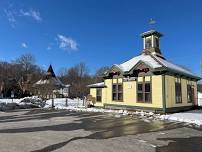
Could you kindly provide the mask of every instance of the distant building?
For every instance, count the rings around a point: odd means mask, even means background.
[[[188,70],[184,68],[174,64],[168,61],[162,54],[160,48],[160,39],[162,36],[162,34],[155,30],[151,30],[141,34],[143,41],[143,45],[144,49],[139,55],[121,64],[114,64],[109,71],[106,72],[104,78],[104,82],[96,84],[89,85],[90,89],[90,95],[96,99],[95,107],[96,106],[108,108],[127,109],[141,109],[150,110],[158,112],[172,112],[189,109],[197,105],[197,81],[201,79]]]
[[[62,88],[54,90],[54,93],[56,98],[61,97],[69,97],[70,87],[69,83],[68,85],[64,85]]]
[[[63,97],[63,95],[66,95],[70,92],[66,92],[67,90],[69,91],[69,87],[68,85],[64,85],[56,76],[51,65],[50,65],[45,75],[40,80],[35,83],[33,87],[35,88],[35,94],[39,96],[44,98],[48,98]]]

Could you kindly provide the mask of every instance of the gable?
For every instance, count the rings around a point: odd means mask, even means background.
[[[154,58],[149,55],[151,54],[142,54],[140,55],[135,57],[119,65],[121,68],[122,66],[122,68],[124,72],[128,72],[132,70],[131,69],[141,61],[143,62],[152,68],[159,68],[163,66],[157,62]]]
[[[134,76],[143,75],[147,75],[151,74],[151,73],[153,70],[154,69],[147,64],[140,60],[129,72],[129,74]]]
[[[113,65],[110,70],[106,73],[106,76],[112,77],[113,76],[118,76],[123,75],[123,72],[121,68],[117,65]]]

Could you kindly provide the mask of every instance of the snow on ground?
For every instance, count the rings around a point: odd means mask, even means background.
[[[176,121],[183,122],[191,124],[194,124],[200,126],[202,125],[202,109],[198,110],[194,110],[185,112],[170,114],[166,115],[161,115],[159,118],[162,120],[167,120]]]
[[[193,124],[197,125],[202,126],[202,109],[198,110],[194,110],[185,112],[170,114],[166,115],[161,115],[159,118],[162,120],[167,120],[176,121],[183,122],[191,124]],[[201,106],[202,106],[202,93],[198,92],[198,105]]]
[[[79,108],[83,108],[85,107],[83,102],[84,101],[78,98],[73,99],[67,98],[68,99],[64,98],[57,98],[55,99],[54,100],[54,105],[56,109],[66,109],[77,108],[75,107]],[[52,99],[50,99],[46,101],[46,104],[44,108],[51,108],[52,106]],[[67,107],[66,104],[66,100],[67,102]]]
[[[72,111],[85,112],[95,112],[108,113],[112,113],[116,114],[115,117],[120,117],[120,115],[138,115],[145,118],[145,120],[152,118],[157,119],[166,120],[183,122],[198,125],[202,125],[202,110],[195,110],[184,112],[172,114],[165,115],[155,114],[152,112],[136,111],[118,110],[109,109],[97,108],[94,107],[90,108],[86,108],[84,105],[83,100],[77,99],[68,99],[68,106],[65,105],[65,99],[55,99],[54,102],[55,108],[58,109],[64,109]],[[46,103],[45,109],[46,108],[50,108],[52,104],[52,100],[48,100]]]
[[[4,99],[6,98],[0,99],[0,103],[7,103],[5,104],[9,103],[13,103],[22,104],[23,101],[26,100],[36,100],[34,101],[38,100],[42,100],[36,96],[31,96],[33,97],[26,97],[18,99]]]
[[[86,108],[85,104],[82,100],[78,98],[72,99],[61,98],[57,98],[55,99],[54,100],[54,105],[55,109],[65,109],[70,111],[85,112],[93,112],[110,113],[114,113],[115,115],[115,117],[119,117],[122,115],[138,115],[145,120],[152,119],[157,119],[166,120],[183,122],[197,125],[202,126],[202,109],[200,110],[194,110],[185,112],[170,114],[165,115],[155,114],[152,112],[136,111],[118,110],[99,108],[94,107],[90,108]],[[29,103],[33,104],[33,102],[39,102],[36,104],[40,105],[40,98],[34,97],[29,97],[27,98],[17,99],[11,100],[13,99],[0,99],[0,108],[1,110],[1,105],[13,104],[14,103],[20,105],[25,104],[29,104]],[[51,108],[52,106],[52,99],[48,100],[47,100],[44,107],[42,108]],[[200,94],[199,97],[201,97]],[[29,101],[31,100],[32,102]]]
[[[73,99],[68,99],[67,102],[67,107],[66,104],[66,99],[64,98],[57,98],[59,99],[54,99],[54,105],[55,109],[64,109],[72,111],[85,112],[96,112],[107,113],[111,113],[125,115],[139,115],[143,117],[150,117],[154,115],[154,113],[152,112],[137,111],[133,112],[125,110],[118,110],[110,109],[98,108],[94,107],[88,108],[85,107],[85,102],[84,104],[83,100],[77,98]],[[52,106],[52,101],[51,99],[46,101],[46,104],[44,108],[51,108]],[[119,117],[118,115],[115,116]]]
[[[44,106],[44,103],[41,98],[35,97],[37,96],[33,96],[31,97],[27,97],[19,99],[0,99],[0,111],[3,111],[17,109],[22,109],[42,107]]]

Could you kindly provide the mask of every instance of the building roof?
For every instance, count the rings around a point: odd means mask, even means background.
[[[150,67],[155,70],[156,69],[162,68],[163,69],[177,73],[182,74],[195,78],[199,79],[201,78],[197,76],[190,71],[178,65],[174,64],[163,58],[158,56],[158,55],[150,53],[142,53],[142,54],[131,59],[121,64],[115,64],[113,65],[117,67],[124,72],[128,72],[135,66],[140,62],[142,62],[149,66]]]
[[[104,83],[105,82],[101,82],[99,83],[91,84],[86,87],[93,88],[102,88],[106,87]]]
[[[67,84],[63,86],[66,88],[68,88],[72,85],[69,84]]]
[[[47,84],[57,86],[66,86],[56,77],[51,77],[53,78],[45,79],[41,79],[34,84],[38,85],[43,85]]]
[[[48,75],[52,77],[56,77],[56,76],[53,70],[52,65],[50,65],[47,71],[47,74],[45,75]]]
[[[140,36],[143,38],[148,36],[155,35],[159,37],[163,36],[163,34],[155,30],[150,30],[148,31],[147,31],[141,34]]]
[[[150,55],[142,54],[140,55],[135,57],[119,65],[117,65],[122,71],[127,72],[131,70],[139,61],[141,61],[145,63],[151,67],[154,68],[158,68],[163,66],[161,65],[157,62],[156,62],[154,58],[153,59]]]
[[[50,65],[47,71],[45,76],[41,77],[43,78],[41,79],[35,83],[35,87],[37,85],[41,86],[39,85],[50,85],[54,87],[65,87],[65,86],[56,76],[51,65]]]

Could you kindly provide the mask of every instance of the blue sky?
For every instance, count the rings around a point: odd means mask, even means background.
[[[148,20],[153,17],[157,22],[154,28],[163,33],[164,37],[161,40],[161,50],[167,59],[177,64],[186,66],[199,76],[200,68],[199,63],[202,58],[202,41],[201,37],[202,31],[202,1],[198,0],[187,0],[181,1],[171,0],[167,1],[157,0],[150,1],[146,0],[59,0],[26,0],[10,1],[0,0],[0,59],[10,61],[25,53],[32,53],[36,59],[36,63],[46,69],[51,62],[57,74],[62,67],[70,67],[80,62],[85,62],[89,68],[90,73],[94,73],[96,69],[102,66],[110,66],[116,63],[121,63],[139,54],[142,50],[142,40],[139,34],[152,28],[148,24]]]

